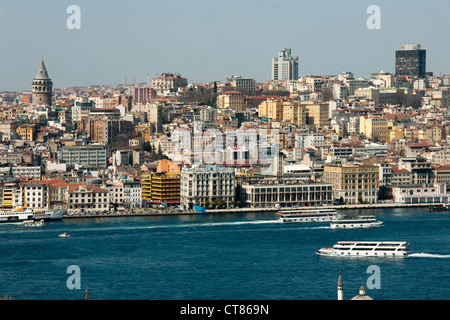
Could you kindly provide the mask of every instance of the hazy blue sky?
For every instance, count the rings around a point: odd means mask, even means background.
[[[190,81],[198,82],[223,81],[230,75],[250,76],[261,82],[270,79],[271,60],[283,46],[290,47],[293,54],[300,57],[299,75],[334,74],[350,70],[357,76],[368,76],[373,72],[385,71],[394,72],[394,52],[405,43],[420,43],[427,52],[427,71],[450,73],[449,57],[450,39],[450,0],[423,1],[409,0],[386,1],[382,0],[312,1],[290,0],[279,1],[265,0],[173,0],[169,1],[65,0],[40,1],[22,0],[1,0],[0,6],[0,90],[28,90],[39,66],[41,50],[50,76],[56,88],[78,85],[123,83],[126,76],[128,82],[145,82],[148,73],[151,79],[162,72],[180,73]],[[67,6],[77,4],[81,10],[81,30],[69,30],[66,26]],[[378,5],[381,10],[381,30],[369,30],[365,24],[369,16],[366,12],[368,5]]]

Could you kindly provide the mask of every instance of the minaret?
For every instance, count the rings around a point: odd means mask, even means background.
[[[41,105],[52,106],[52,82],[48,75],[45,65],[43,61],[43,56],[41,52],[41,61],[40,66],[36,75],[32,83],[32,103],[35,105]]]
[[[343,283],[342,279],[341,272],[339,272],[339,276],[337,288],[338,290],[338,300],[343,300]]]

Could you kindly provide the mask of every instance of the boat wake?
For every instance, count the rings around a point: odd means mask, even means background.
[[[409,254],[408,257],[425,258],[450,258],[450,255],[437,254],[427,253],[411,253],[413,254]]]

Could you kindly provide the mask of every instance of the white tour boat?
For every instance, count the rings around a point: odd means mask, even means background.
[[[292,210],[280,211],[277,213],[279,221],[284,222],[329,222],[339,217],[339,215],[336,210],[332,209],[316,209],[314,210]]]
[[[377,221],[375,216],[359,216],[357,217],[349,217],[334,219],[331,221],[330,226],[333,229],[358,228],[367,228],[380,227],[384,224],[383,223],[382,221]]]
[[[409,250],[407,249],[408,243],[401,241],[340,241],[331,248],[322,248],[317,251],[317,254],[322,256],[345,257],[397,257],[404,258],[409,254]]]

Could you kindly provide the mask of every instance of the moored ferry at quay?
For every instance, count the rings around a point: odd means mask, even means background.
[[[42,220],[46,222],[49,221],[53,221],[62,219],[63,215],[66,212],[63,210],[55,211],[48,209],[43,209],[41,210],[29,208],[23,209],[22,207],[18,207],[13,210],[7,211],[0,211],[0,223],[10,223],[23,222],[29,220]]]
[[[337,211],[333,209],[316,209],[314,210],[292,210],[280,211],[277,213],[279,221],[284,222],[329,222],[339,217],[339,215]]]
[[[367,228],[380,227],[384,224],[383,223],[382,221],[377,221],[376,217],[371,215],[367,215],[369,216],[364,216],[352,217],[346,218],[348,217],[334,219],[331,221],[330,226],[333,229],[356,228]]]
[[[406,246],[410,245],[403,241],[340,241],[331,248],[322,248],[317,251],[317,254],[322,256],[345,257],[389,257],[404,258],[408,255],[410,251]]]

